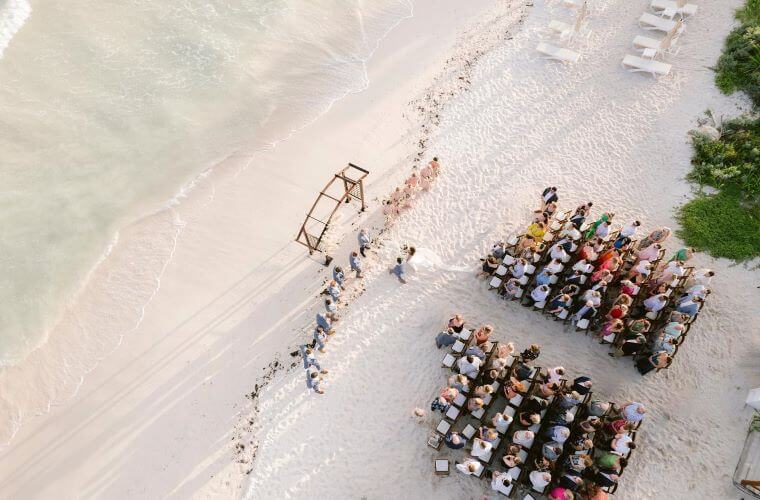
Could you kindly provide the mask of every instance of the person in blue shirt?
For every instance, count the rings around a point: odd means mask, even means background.
[[[327,339],[327,335],[325,331],[321,326],[317,326],[313,333],[313,338],[314,346],[321,352],[325,352],[325,343]]]
[[[553,275],[545,266],[540,273],[536,277],[536,283],[538,286],[551,284],[551,279]]]
[[[403,263],[403,259],[399,257],[396,264],[393,268],[389,270],[389,273],[394,274],[403,285],[407,283],[404,277],[405,273],[404,265]]]
[[[349,261],[351,270],[356,272],[357,279],[362,277],[361,259],[359,257],[357,252],[352,252],[349,257]]]
[[[318,312],[316,316],[316,321],[318,326],[322,328],[324,331],[329,332],[331,329],[331,323],[330,321],[324,313],[320,312]]]
[[[324,390],[320,389],[321,378],[320,373],[315,367],[310,367],[306,373],[307,383],[307,387],[315,392],[319,394],[324,394]]]
[[[342,289],[345,289],[345,275],[341,267],[337,266],[335,266],[332,273],[333,278],[338,284]]]
[[[367,229],[361,229],[358,235],[358,240],[360,251],[362,257],[366,257],[365,251],[370,247],[371,239]]]

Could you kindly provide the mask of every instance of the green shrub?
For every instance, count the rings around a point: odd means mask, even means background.
[[[738,91],[744,91],[749,95],[755,106],[760,106],[760,0],[748,0],[745,6],[737,12],[737,17],[743,24],[732,31],[726,40],[724,51],[720,58],[716,67],[716,84],[724,93],[728,94]]]
[[[760,195],[760,117],[743,116],[723,123],[720,139],[714,140],[704,135],[696,134],[693,137],[694,154],[692,159],[693,169],[688,178],[696,182],[718,188],[735,187],[742,191],[750,200]]]
[[[722,257],[740,261],[760,256],[760,207],[756,205],[747,207],[742,204],[739,191],[735,188],[728,188],[715,195],[700,195],[680,208],[678,216],[681,227],[676,234],[688,245],[702,251],[706,251],[715,257]]]

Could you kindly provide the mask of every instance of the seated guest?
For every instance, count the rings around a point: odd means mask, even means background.
[[[691,297],[679,303],[676,308],[676,311],[680,313],[685,314],[693,318],[699,311],[702,303],[703,299],[696,297]]]
[[[481,270],[478,274],[481,276],[489,276],[493,274],[499,266],[499,264],[496,258],[492,256],[488,256],[483,262]]]
[[[619,455],[614,453],[605,453],[596,458],[595,464],[598,468],[606,472],[619,473],[627,464],[627,460]]]
[[[638,293],[639,287],[637,286],[631,281],[626,279],[620,281],[620,289],[621,293],[632,297]]]
[[[651,350],[653,353],[660,352],[664,352],[669,355],[672,356],[675,352],[678,341],[676,338],[670,337],[662,333],[657,336],[652,344]]]
[[[558,314],[564,310],[569,310],[572,303],[572,299],[569,295],[565,294],[561,294],[554,297],[549,303],[547,309],[549,313],[554,314]]]
[[[461,333],[464,327],[464,320],[462,316],[457,314],[449,320],[448,327],[452,329],[456,333]]]
[[[505,243],[500,241],[493,245],[491,253],[496,259],[502,259],[506,254],[506,252]]]
[[[542,455],[547,459],[553,462],[561,456],[563,452],[563,445],[554,441],[543,443],[542,448]]]
[[[497,431],[498,432],[503,434],[507,431],[513,420],[513,417],[505,413],[496,413],[492,418],[491,422]]]
[[[493,394],[494,390],[492,386],[485,384],[487,385],[482,385],[475,388],[473,395],[476,397],[484,398]]]
[[[685,275],[685,270],[682,262],[678,261],[671,261],[660,272],[657,277],[657,283],[665,283],[673,280],[674,277],[679,277]]]
[[[613,306],[608,313],[606,317],[609,320],[619,320],[627,316],[629,309],[627,305],[623,304],[619,304]]]
[[[579,393],[575,391],[570,392],[559,397],[559,403],[560,408],[567,409],[571,408],[578,405],[582,402],[583,398]]]
[[[592,440],[586,437],[581,435],[574,438],[570,440],[570,449],[576,452],[580,452],[587,453],[594,448],[594,444]]]
[[[559,238],[567,238],[573,241],[578,241],[582,236],[579,230],[575,226],[572,222],[569,222],[564,225],[562,230],[559,234]]]
[[[552,416],[549,422],[554,425],[563,426],[570,428],[570,427],[574,420],[575,416],[573,413],[568,410],[557,413],[552,413]]]
[[[559,486],[566,489],[566,490],[577,491],[583,483],[583,479],[575,472],[571,470],[567,470],[560,478],[558,482]]]
[[[512,468],[517,467],[522,464],[522,460],[518,456],[521,450],[520,446],[512,444],[513,445],[509,445],[505,454],[502,459],[503,464],[511,469]]]
[[[479,346],[475,345],[475,346],[468,347],[464,354],[466,356],[474,356],[481,360],[481,361],[485,361],[486,355],[484,351]]]
[[[479,461],[472,458],[468,458],[461,463],[456,463],[455,468],[460,472],[466,475],[471,475],[480,476],[484,468],[483,464]]]
[[[530,413],[525,411],[518,414],[518,421],[520,425],[527,427],[537,424],[541,422],[541,418],[540,414],[536,413]]]
[[[477,330],[474,335],[475,335],[476,344],[481,345],[487,342],[490,336],[493,332],[493,326],[489,325],[485,325]]]
[[[587,263],[594,262],[598,258],[599,254],[595,249],[595,246],[593,242],[586,242],[581,248],[578,254],[579,258],[587,262]]]
[[[601,238],[605,238],[608,236],[610,227],[610,223],[607,221],[603,221],[597,228],[594,234],[598,237]]]
[[[565,279],[565,281],[567,284],[576,286],[580,284],[584,281],[585,276],[582,272],[578,270],[574,270],[572,274]]]
[[[646,261],[650,262],[656,260],[659,256],[661,246],[659,243],[655,243],[645,248],[644,247],[640,250],[637,255],[637,261]]]
[[[637,354],[645,349],[647,341],[645,336],[641,334],[629,334],[620,345],[617,346],[614,353],[608,353],[612,357],[617,357],[632,356]]]
[[[538,358],[540,354],[540,346],[537,344],[532,344],[520,354],[523,361],[530,361],[534,360]]]
[[[457,366],[461,374],[465,375],[470,378],[474,378],[478,375],[479,371],[482,361],[478,358],[474,356],[469,355],[461,358],[457,361]]]
[[[558,260],[561,262],[567,262],[570,257],[563,246],[559,242],[552,246],[550,251],[550,255],[552,259]]]
[[[636,446],[632,439],[629,435],[625,434],[617,434],[613,439],[610,444],[610,450],[611,452],[622,456],[625,455],[635,448]]]
[[[602,297],[600,292],[592,289],[588,289],[582,296],[582,300],[591,302],[594,308],[598,308],[601,304]]]
[[[596,314],[596,309],[594,305],[593,301],[586,301],[584,305],[580,306],[577,311],[573,316],[573,322],[576,323],[583,319],[589,319]]]
[[[554,276],[545,266],[539,273],[536,277],[535,281],[538,286],[551,284],[552,278]]]
[[[505,384],[503,390],[506,397],[511,400],[519,394],[523,394],[527,389],[527,385],[523,382],[519,381],[512,376]]]
[[[707,269],[701,269],[691,273],[686,282],[686,286],[692,286],[697,284],[706,286],[710,285],[711,281],[715,274],[714,271]]]
[[[529,479],[531,483],[534,488],[540,491],[548,485],[551,481],[552,475],[548,472],[542,472],[535,470],[529,474]]]
[[[524,258],[520,258],[509,268],[511,275],[515,278],[521,278],[525,273],[526,267],[528,263]]]
[[[455,449],[459,449],[463,448],[466,444],[466,439],[462,437],[459,433],[453,432],[448,432],[444,438],[444,443],[448,448]]]
[[[542,222],[535,222],[527,228],[526,234],[530,236],[536,240],[541,240],[546,232],[546,224]]]
[[[582,421],[578,423],[578,428],[581,433],[586,434],[599,430],[602,426],[602,422],[600,418],[595,416],[589,416]]]
[[[448,328],[448,329],[439,333],[436,337],[436,344],[438,348],[450,346],[454,344],[459,338],[452,328]]]
[[[573,384],[571,390],[576,392],[582,396],[583,396],[589,393],[593,384],[592,380],[586,376],[581,376],[574,379]]]
[[[556,367],[550,368],[547,369],[547,374],[545,378],[547,382],[560,383],[561,379],[565,374],[565,369],[561,365]]]
[[[517,293],[521,290],[521,286],[517,278],[510,278],[504,286],[504,288],[498,292],[506,299],[512,299],[516,297]]]
[[[545,409],[548,408],[549,404],[548,400],[535,395],[531,395],[524,404],[525,411],[535,413],[539,413]]]
[[[664,351],[653,352],[652,354],[641,358],[636,361],[636,366],[641,375],[645,375],[650,372],[656,369],[663,369],[668,367],[672,361],[671,355]]]
[[[463,393],[468,393],[470,389],[470,383],[469,379],[465,376],[461,374],[456,374],[449,377],[448,382],[449,386],[454,388]]]
[[[467,400],[466,408],[469,412],[473,412],[483,408],[485,402],[480,398],[474,397]]]
[[[557,274],[561,272],[564,268],[563,264],[562,263],[559,259],[554,259],[547,264],[545,268],[553,274]]]
[[[455,398],[458,396],[459,392],[457,389],[451,387],[447,387],[442,389],[438,398],[434,399],[431,405],[431,411],[439,411],[444,414],[448,409]]]
[[[677,339],[683,334],[686,329],[685,325],[676,321],[672,321],[667,323],[663,330],[664,335],[673,338]]]
[[[508,496],[512,490],[511,485],[512,487],[513,478],[508,472],[504,472],[494,471],[492,476],[491,485],[492,490],[503,494]]]
[[[709,289],[704,285],[699,284],[695,284],[686,289],[683,294],[679,299],[679,302],[687,298],[698,297],[704,300],[709,293]]]
[[[533,432],[528,430],[518,430],[513,434],[512,438],[512,442],[525,448],[529,449],[532,445],[535,436]]]
[[[500,379],[502,375],[501,375],[499,370],[495,369],[487,369],[483,375],[483,381],[487,384],[491,385]]]
[[[594,416],[600,417],[608,413],[611,408],[611,406],[609,402],[594,400],[589,403],[588,407],[588,411],[589,415]]]
[[[639,318],[632,321],[628,323],[628,328],[630,332],[636,334],[641,333],[645,333],[649,331],[651,327],[651,323],[647,319],[643,318]]]
[[[599,471],[590,479],[597,485],[603,487],[610,487],[615,485],[618,481],[619,477],[615,474],[611,474]]]
[[[644,300],[643,304],[646,310],[650,312],[658,312],[664,308],[667,304],[668,300],[668,296],[664,294],[656,294]]]
[[[548,438],[561,444],[563,444],[570,436],[570,431],[567,427],[563,426],[552,426],[545,430],[544,435]]]
[[[560,291],[561,294],[568,295],[572,298],[573,297],[577,295],[580,291],[580,289],[578,285],[574,284],[566,284]]]
[[[601,328],[598,334],[599,337],[608,342],[610,342],[615,339],[616,334],[620,333],[625,329],[625,325],[623,321],[619,319],[613,319],[606,322]]]
[[[567,466],[571,469],[576,472],[582,472],[586,469],[594,464],[592,457],[588,454],[570,454],[567,459]]]
[[[530,306],[545,302],[550,292],[550,288],[546,285],[541,285],[536,287],[532,290],[527,304],[526,305]]]
[[[607,283],[611,282],[613,280],[613,276],[611,272],[607,269],[602,269],[600,268],[592,274],[591,279],[591,283],[595,283],[603,281]]]
[[[482,440],[495,445],[499,438],[499,434],[495,429],[483,426],[479,431],[479,436]]]
[[[549,397],[555,395],[560,389],[560,384],[553,382],[547,382],[539,386],[540,392],[543,397]]]

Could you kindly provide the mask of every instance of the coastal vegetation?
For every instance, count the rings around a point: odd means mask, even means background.
[[[715,257],[723,257],[739,261],[745,261],[760,256],[760,155],[760,116],[752,112],[723,122],[718,129],[703,126],[692,133],[693,153],[692,170],[686,177],[700,186],[697,196],[679,209],[678,217],[681,224],[679,235],[688,245],[708,252]],[[745,6],[737,11],[737,17],[741,23],[728,37],[716,68],[716,84],[726,95],[740,90],[748,95],[756,109],[760,104],[760,0],[748,0]],[[705,186],[713,188],[708,193]]]

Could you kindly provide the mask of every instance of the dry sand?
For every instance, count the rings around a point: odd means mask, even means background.
[[[571,13],[557,2],[459,2],[415,2],[415,16],[397,27],[368,67],[371,87],[336,104],[328,114],[246,168],[235,161],[179,208],[183,231],[142,323],[85,381],[77,397],[26,424],[0,457],[0,497],[17,498],[228,497],[246,493],[250,498],[467,498],[483,494],[485,483],[456,475],[443,479],[432,476],[432,451],[424,445],[435,420],[419,422],[410,416],[414,407],[427,406],[444,379],[432,337],[452,312],[462,312],[471,324],[491,322],[499,340],[543,344],[542,364],[562,364],[571,372],[592,375],[596,393],[612,399],[639,399],[651,408],[641,432],[641,445],[622,479],[617,498],[738,498],[730,482],[750,411],[742,407],[745,391],[758,384],[757,272],[699,255],[696,264],[715,268],[719,275],[706,308],[670,370],[641,379],[629,362],[610,359],[602,346],[518,306],[501,302],[474,274],[479,258],[494,241],[525,224],[543,186],[558,185],[563,207],[589,200],[624,219],[641,218],[646,228],[674,224],[673,211],[691,192],[683,177],[689,168],[690,149],[686,132],[705,108],[732,115],[741,101],[722,97],[714,87],[711,71],[739,1],[702,0],[697,18],[689,21],[671,76],[658,81],[624,72],[619,64],[639,30],[635,21],[649,2],[622,0],[592,2],[589,37],[574,44],[584,54],[579,64],[565,66],[540,60],[534,49],[552,18],[572,22]],[[288,354],[308,336],[325,272],[291,240],[317,189],[348,159],[371,169],[370,197],[386,194],[419,155],[426,157],[439,154],[445,170],[433,188],[381,238],[381,245],[367,263],[366,291],[351,301],[322,361],[330,371],[324,397],[307,392],[299,362]],[[405,242],[433,251],[447,264],[471,266],[474,272],[421,272],[402,287],[385,270]],[[344,229],[376,223],[378,204],[359,220],[344,211]],[[342,261],[356,240],[350,232],[336,254]],[[469,23],[471,28],[452,46],[456,32]],[[420,129],[420,116],[437,125]]]

